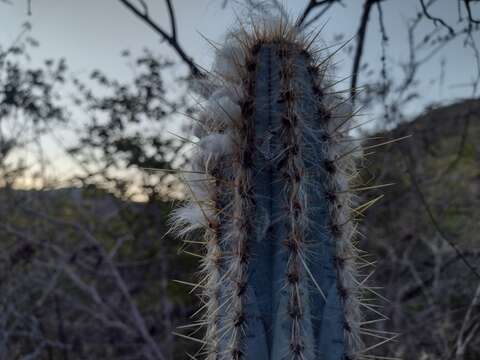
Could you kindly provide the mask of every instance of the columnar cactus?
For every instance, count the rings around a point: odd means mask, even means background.
[[[226,45],[218,50],[216,65],[208,80],[210,95],[194,131],[199,139],[190,171],[185,172],[185,183],[190,195],[190,202],[174,213],[175,228],[182,236],[194,229],[204,229],[204,250],[199,287],[202,291],[204,317],[192,326],[205,326],[202,352],[208,360],[279,360],[283,359],[308,360],[330,360],[353,359],[362,354],[360,302],[361,281],[357,280],[356,265],[360,258],[352,242],[356,232],[352,201],[351,177],[355,174],[352,145],[346,139],[351,115],[347,102],[334,93],[330,70],[331,59],[322,49],[314,49],[315,37],[305,36],[289,23],[280,19],[272,22],[264,21],[231,33],[227,38]]]

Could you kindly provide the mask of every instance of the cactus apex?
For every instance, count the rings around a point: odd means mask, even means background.
[[[333,74],[326,50],[314,49],[318,34],[306,35],[284,18],[273,18],[242,24],[226,36],[225,45],[216,49],[216,60],[208,80],[202,80],[209,99],[193,132],[201,139],[195,148],[191,164],[193,176],[184,179],[190,202],[173,212],[173,228],[181,236],[198,229],[204,229],[206,249],[200,268],[204,316],[200,323],[207,325],[202,350],[208,360],[265,359],[339,360],[356,358],[363,353],[361,301],[361,292],[368,289],[356,268],[363,260],[354,244],[357,231],[354,208],[356,199],[351,189],[351,180],[356,174],[355,157],[361,154],[361,148],[348,141],[348,131],[354,114],[349,102],[332,92]]]

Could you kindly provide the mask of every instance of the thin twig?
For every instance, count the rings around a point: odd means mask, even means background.
[[[171,26],[172,36],[173,39],[177,40],[177,29],[175,15],[171,1],[172,0],[166,0],[166,2],[169,14]]]
[[[169,13],[171,7],[171,13],[170,17],[172,24],[172,35],[169,34],[163,29],[155,22],[151,19],[147,12],[142,12],[128,0],[118,0],[139,18],[142,20],[161,36],[177,53],[184,62],[189,66],[191,73],[194,77],[203,77],[203,73],[199,69],[192,59],[183,49],[178,42],[176,36],[177,35],[176,28],[175,19],[173,15],[173,7],[169,6]],[[169,2],[168,0],[167,6]]]
[[[355,100],[356,89],[358,78],[358,74],[363,53],[364,45],[369,17],[373,4],[380,0],[365,0],[363,10],[359,27],[357,33],[358,40],[357,41],[357,46],[355,52],[353,65],[352,72],[352,77],[350,90],[350,94],[352,98],[352,102],[356,101]]]
[[[308,4],[297,21],[296,26],[302,28],[306,27],[312,23],[310,21],[309,23],[304,25],[304,23],[306,19],[313,10],[318,7],[325,5],[330,6],[334,3],[336,2],[341,3],[341,0],[323,0],[319,1],[315,0],[310,0]]]
[[[473,17],[470,2],[471,4],[472,0],[464,0],[464,2],[467,12],[468,19],[471,24],[480,24],[480,20],[474,19]]]
[[[424,15],[430,20],[432,20],[435,26],[439,23],[446,28],[449,32],[451,36],[455,36],[455,32],[454,29],[450,26],[442,19],[438,17],[435,17],[430,14],[428,10],[428,5],[425,4],[424,0],[420,0],[420,2],[422,9]]]

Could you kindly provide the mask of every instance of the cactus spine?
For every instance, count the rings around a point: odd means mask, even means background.
[[[224,47],[218,50],[216,66],[206,84],[210,94],[196,127],[196,135],[200,138],[192,164],[192,171],[186,172],[185,182],[190,194],[190,203],[174,212],[175,229],[182,235],[199,228],[204,229],[205,251],[202,262],[201,282],[204,317],[193,325],[206,326],[202,350],[208,360],[276,360],[280,359],[313,360],[355,359],[362,353],[360,303],[361,281],[357,280],[356,265],[361,259],[353,244],[356,228],[352,212],[352,192],[349,187],[350,179],[355,173],[352,148],[346,140],[351,114],[346,101],[335,95],[330,77],[330,59],[323,51],[312,49],[315,38],[302,35],[288,22],[280,20],[265,22],[230,33]]]

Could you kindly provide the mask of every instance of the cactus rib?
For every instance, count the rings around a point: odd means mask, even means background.
[[[185,180],[190,192],[190,202],[174,214],[175,227],[181,235],[201,227],[205,229],[206,250],[201,269],[204,285],[203,295],[205,314],[201,324],[206,324],[203,352],[208,360],[249,360],[258,359],[331,360],[354,359],[362,352],[360,301],[363,281],[359,281],[356,266],[362,259],[354,245],[357,228],[352,210],[355,200],[349,187],[355,172],[354,153],[345,140],[352,112],[344,99],[328,92],[332,85],[329,56],[312,48],[313,41],[285,20],[279,19],[271,22],[263,21],[247,30],[245,26],[227,36],[226,46],[218,51],[216,67],[205,84],[210,97],[194,132],[201,138],[192,165],[194,175]]]

